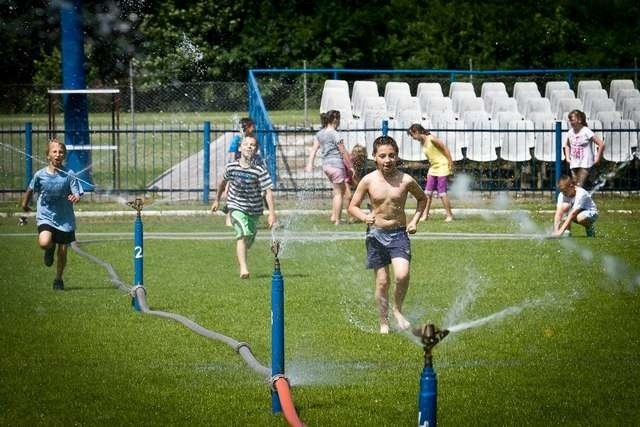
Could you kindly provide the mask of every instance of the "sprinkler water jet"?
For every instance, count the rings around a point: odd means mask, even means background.
[[[424,367],[421,374],[418,402],[419,413],[418,414],[418,427],[435,427],[437,423],[437,377],[433,367],[433,359],[432,352],[433,348],[449,334],[449,330],[445,329],[440,330],[431,323],[427,323],[421,327],[412,329],[413,334],[420,337],[424,350]]]

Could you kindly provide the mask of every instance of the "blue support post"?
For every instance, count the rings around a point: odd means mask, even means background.
[[[382,121],[382,126],[381,131],[383,136],[388,136],[388,128],[389,130],[388,123],[388,119],[387,121],[386,119]]]
[[[271,290],[271,336],[272,340],[271,347],[271,363],[272,379],[280,375],[284,375],[285,366],[284,365],[284,283],[277,254],[279,244],[276,242],[272,248],[276,254],[274,270],[272,275]],[[283,411],[276,391],[272,389],[272,413],[278,413]]]
[[[63,89],[73,90],[86,89],[86,84],[84,66],[84,41],[81,8],[81,0],[60,2],[61,36],[62,70]],[[88,106],[87,95],[80,93],[64,94],[65,144],[73,146],[89,145]],[[87,150],[74,150],[68,152],[66,161],[69,169],[75,172],[82,183],[84,191],[92,191],[94,187],[91,174],[91,152]]]
[[[25,184],[24,189],[28,186],[33,175],[33,152],[32,139],[33,135],[32,130],[32,122],[26,122],[25,125]]]
[[[559,192],[557,187],[557,183],[561,175],[562,165],[562,121],[555,121],[555,151],[556,155],[555,164],[555,180],[554,184],[555,192],[555,198],[556,200]]]
[[[203,130],[203,197],[203,203],[209,203],[210,181],[210,142],[211,123],[205,120]]]

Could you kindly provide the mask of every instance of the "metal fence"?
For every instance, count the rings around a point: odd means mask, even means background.
[[[156,125],[113,131],[109,126],[95,127],[89,131],[92,147],[109,147],[116,139],[117,149],[91,149],[89,167],[97,195],[112,195],[122,193],[144,193],[169,200],[204,200],[216,188],[229,157],[227,151],[235,129],[214,124],[208,129],[205,125],[177,129]],[[535,192],[554,191],[556,174],[568,172],[566,162],[556,162],[556,141],[563,141],[566,128],[552,126],[517,130],[469,128],[432,128],[433,132],[442,138],[454,153],[455,179],[463,174],[470,178],[470,190]],[[276,172],[273,176],[278,191],[284,194],[302,191],[327,193],[331,189],[318,164],[310,174],[304,168],[317,127],[281,126],[269,131],[258,129],[258,133],[276,141],[275,150],[272,154],[261,148],[265,157],[276,164]],[[24,190],[32,172],[47,165],[45,151],[49,130],[26,127],[20,129],[0,129],[0,188],[5,197],[14,197]],[[640,129],[596,129],[596,133],[603,136],[608,148],[603,161],[593,169],[592,185],[599,185],[600,191],[640,191],[640,161],[628,141],[637,141]],[[404,161],[401,167],[422,183],[428,166],[417,143],[407,138],[405,128],[386,127],[383,121],[379,127],[341,130],[348,147],[360,144],[369,147],[368,170],[374,170],[370,147],[375,137],[386,132],[398,141]],[[474,145],[483,146],[483,158],[473,156]],[[521,161],[507,160],[516,155],[523,156]]]

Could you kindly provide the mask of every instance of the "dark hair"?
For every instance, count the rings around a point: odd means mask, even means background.
[[[325,113],[327,122],[327,124],[333,123],[335,120],[339,120],[340,118],[340,111],[336,110],[330,110]]]
[[[242,130],[242,131],[246,131],[247,128],[251,126],[254,126],[254,122],[250,118],[246,117],[240,119],[240,126]]]
[[[391,137],[387,136],[379,136],[374,140],[373,145],[373,154],[374,156],[377,152],[378,147],[382,146],[383,145],[391,145],[394,150],[397,156],[398,152],[399,154],[399,149],[397,144],[395,140]]]
[[[578,120],[583,126],[587,127],[586,115],[583,111],[576,109],[569,111],[567,118],[568,117],[569,118],[573,115],[575,115]]]
[[[321,114],[320,112],[320,117],[321,127],[324,128],[327,126],[328,122],[328,117],[326,112],[322,112]]]
[[[416,132],[420,134],[428,135],[431,133],[420,124],[416,123],[414,123],[408,128],[407,133],[410,137],[412,133]]]

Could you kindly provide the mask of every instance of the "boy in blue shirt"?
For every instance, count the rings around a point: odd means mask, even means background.
[[[44,264],[50,267],[53,263],[56,244],[58,248],[58,258],[56,275],[53,284],[53,290],[64,290],[64,285],[62,277],[67,261],[67,249],[69,244],[75,241],[75,216],[73,208],[73,204],[80,200],[83,192],[78,180],[72,172],[65,169],[62,164],[66,155],[66,146],[54,138],[49,141],[47,153],[48,165],[35,173],[22,199],[21,207],[24,212],[30,211],[29,203],[34,192],[38,192],[36,219],[38,230],[38,244],[44,251]]]

